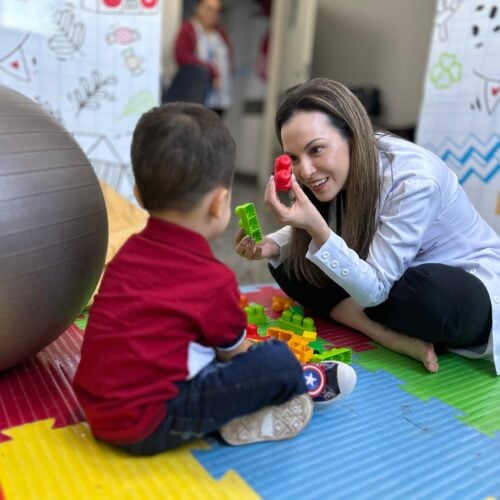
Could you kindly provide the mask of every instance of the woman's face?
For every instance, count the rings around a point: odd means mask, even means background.
[[[300,111],[292,116],[289,120],[282,125],[281,136],[284,152],[289,155],[292,161],[292,170],[298,181],[309,188],[318,200],[325,202],[331,201],[344,187],[348,178],[350,162],[349,143],[329,121],[327,115],[318,111]]]

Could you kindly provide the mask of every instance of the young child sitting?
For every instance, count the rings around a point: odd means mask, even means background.
[[[286,344],[274,340],[253,344],[245,339],[246,317],[240,306],[238,286],[233,272],[213,255],[208,242],[226,229],[231,215],[231,190],[235,159],[234,141],[218,116],[207,108],[191,103],[172,103],[151,109],[141,117],[134,132],[131,151],[136,197],[150,215],[146,227],[128,240],[109,264],[92,308],[82,347],[81,358],[73,383],[75,392],[95,437],[137,455],[152,455],[175,447],[185,441],[219,431],[224,440],[233,445],[289,438],[299,433],[309,422],[313,409],[301,366]]]

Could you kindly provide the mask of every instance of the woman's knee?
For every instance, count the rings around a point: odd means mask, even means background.
[[[487,290],[478,278],[459,268],[438,264],[425,264],[407,270],[400,280],[395,284],[386,303],[382,304],[379,310],[372,308],[366,310],[369,317],[395,330],[430,341],[443,342],[449,345],[460,346],[471,345],[482,336],[491,315],[491,306]]]

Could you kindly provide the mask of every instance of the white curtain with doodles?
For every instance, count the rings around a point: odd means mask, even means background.
[[[424,87],[424,95],[417,135],[417,142],[440,156],[456,174],[471,200],[483,217],[496,231],[500,232],[500,6],[500,0],[479,1],[475,0],[438,0]]]
[[[132,199],[133,180],[130,167],[129,152],[132,132],[139,117],[142,113],[159,102],[160,87],[161,39],[161,23],[160,0],[10,0],[0,2],[0,83],[16,90],[39,103],[73,135],[87,155],[99,177],[128,199]]]

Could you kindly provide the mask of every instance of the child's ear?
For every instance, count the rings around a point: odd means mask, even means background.
[[[145,209],[145,207],[137,185],[134,185],[133,190],[134,196],[138,203],[141,208]]]
[[[216,218],[220,218],[223,212],[225,206],[227,202],[227,199],[229,195],[229,190],[223,187],[219,187],[214,190],[212,198],[210,205],[209,211],[212,216]]]

